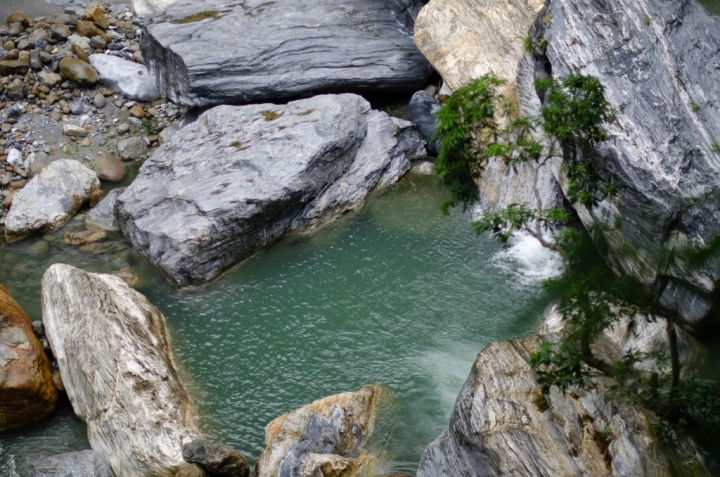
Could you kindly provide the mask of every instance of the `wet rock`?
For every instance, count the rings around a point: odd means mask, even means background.
[[[148,148],[147,144],[144,138],[140,137],[132,137],[118,141],[118,154],[120,159],[125,161],[140,160],[145,158]]]
[[[424,161],[412,167],[412,172],[422,175],[430,176],[435,174],[434,169],[434,165],[432,162]]]
[[[241,454],[231,449],[216,443],[200,439],[196,439],[183,445],[182,450],[183,459],[187,462],[193,464],[197,464],[210,475],[213,477],[248,477],[250,470],[249,465],[245,457]]]
[[[0,431],[34,423],[42,420],[51,414],[55,409],[57,398],[57,391],[52,382],[52,374],[49,362],[38,339],[33,331],[30,318],[4,287],[0,284],[0,414],[3,418],[0,422]]]
[[[408,105],[407,112],[408,118],[416,125],[427,145],[428,150],[433,153],[437,153],[439,149],[437,143],[433,140],[438,124],[435,114],[440,110],[442,106],[438,101],[431,97],[424,90],[414,93]]]
[[[60,72],[63,78],[67,80],[72,81],[82,86],[88,87],[96,85],[99,81],[99,77],[93,68],[87,63],[78,59],[70,58],[63,58],[60,62]]]
[[[94,190],[90,193],[90,194],[88,202],[89,203],[89,207],[93,208],[104,198],[105,194],[103,190],[99,188],[98,188]]]
[[[720,134],[720,111],[715,106],[720,100],[720,83],[714,81],[715,65],[720,59],[720,32],[717,21],[699,2],[648,0],[612,0],[608,3],[591,0],[549,1],[532,28],[530,38],[535,45],[542,41],[544,48],[534,48],[533,72],[539,77],[550,71],[557,79],[574,73],[596,76],[604,87],[605,96],[617,112],[617,122],[607,126],[609,140],[600,145],[598,160],[614,179],[619,195],[590,210],[574,205],[582,222],[614,268],[650,286],[663,287],[662,305],[676,311],[687,322],[699,324],[712,308],[720,275],[720,268],[716,262],[700,268],[684,261],[682,251],[686,248],[712,243],[720,232],[720,220],[716,214],[720,204],[720,161],[716,145]],[[607,12],[623,12],[609,16]]]
[[[41,459],[34,466],[34,477],[115,477],[107,461],[101,453],[90,450],[85,451],[62,454]]]
[[[138,176],[118,200],[116,213],[121,230],[139,252],[177,284],[183,286],[207,282],[217,277],[226,269],[278,239],[288,228],[295,217],[317,196],[344,174],[351,165],[367,131],[367,121],[364,114],[370,111],[369,103],[356,95],[316,96],[284,105],[262,104],[238,107],[220,106],[203,113],[199,119],[176,132],[145,162]]]
[[[68,265],[54,264],[46,271],[42,281],[43,320],[47,337],[57,361],[67,393],[76,415],[86,422],[91,447],[106,458],[117,477],[152,477],[173,476],[183,465],[181,446],[199,436],[192,403],[177,374],[170,349],[169,338],[163,314],[143,296],[131,289],[118,277],[88,273]]]
[[[38,240],[28,249],[28,253],[34,256],[41,256],[46,255],[49,251],[49,243],[44,240]]]
[[[127,170],[125,164],[112,154],[104,153],[95,157],[95,162],[97,169],[99,179],[111,182],[116,182],[120,181],[125,177]]]
[[[5,225],[5,237],[9,242],[21,239],[28,234],[34,232],[42,232],[57,229],[70,219],[89,198],[90,192],[99,187],[100,183],[95,173],[76,160],[56,160],[46,167],[28,183],[26,187],[15,193],[12,207],[6,216]]]
[[[221,103],[241,103],[297,97],[326,92],[395,91],[412,91],[424,87],[430,71],[428,63],[414,45],[412,35],[413,16],[410,8],[411,0],[296,0],[279,0],[271,3],[258,0],[242,3],[226,0],[198,3],[194,0],[180,0],[158,15],[146,27],[141,39],[143,55],[163,95],[175,102],[186,105],[203,106]],[[233,31],[243,31],[243,36],[234,35]]]
[[[305,230],[315,228],[335,218],[361,207],[369,195],[378,185],[385,186],[397,182],[410,168],[410,163],[400,148],[397,135],[397,127],[386,113],[373,110],[367,114],[367,134],[348,171],[317,198],[310,203],[306,208],[293,222],[291,228]]]
[[[64,242],[69,245],[83,245],[96,242],[103,240],[107,237],[107,231],[99,229],[101,230],[90,230],[74,232],[66,234],[64,238]]]
[[[103,84],[131,100],[145,102],[149,102],[157,100],[160,96],[155,83],[155,79],[149,74],[145,66],[110,55],[96,54],[90,56],[90,63],[96,70]]]
[[[135,267],[126,267],[114,273],[114,275],[121,279],[129,286],[133,288],[138,289],[144,288],[147,284],[142,278],[140,271]]]
[[[343,393],[322,399],[273,420],[266,428],[265,447],[256,465],[258,477],[311,477],[315,476],[324,477],[340,476],[347,477],[359,475],[372,458],[363,452],[363,447],[372,433],[376,415],[376,409],[382,395],[382,390],[376,386],[366,386],[354,392]]]

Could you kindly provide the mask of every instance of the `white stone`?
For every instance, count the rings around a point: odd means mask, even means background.
[[[83,128],[79,126],[72,124],[67,123],[63,125],[63,130],[64,134],[68,136],[83,137],[87,136],[88,132]]]
[[[24,167],[24,162],[22,157],[22,153],[17,149],[11,148],[8,152],[7,162],[14,167]]]
[[[154,101],[158,99],[160,95],[156,87],[155,80],[149,73],[146,67],[143,65],[119,58],[114,56],[101,54],[94,54],[90,56],[90,63],[97,72],[103,84],[108,87],[130,99],[137,101],[146,102]]]

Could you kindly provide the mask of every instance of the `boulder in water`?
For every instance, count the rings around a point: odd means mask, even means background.
[[[124,192],[125,188],[118,188],[111,191],[93,208],[87,214],[85,218],[86,225],[90,228],[100,229],[110,231],[118,231],[119,229],[115,216],[115,205],[119,196]]]
[[[57,360],[65,388],[76,415],[87,423],[88,437],[92,448],[106,458],[117,477],[172,477],[184,464],[180,447],[201,435],[195,424],[194,407],[178,375],[172,356],[164,316],[145,297],[131,289],[119,277],[88,273],[69,265],[55,264],[46,271],[42,281],[43,321],[47,338]]]
[[[0,417],[0,431],[34,423],[43,420],[55,410],[58,392],[52,382],[52,371],[40,341],[34,333],[30,318],[4,287],[0,284]]]
[[[63,160],[55,160],[47,166],[36,176],[31,179],[25,187],[14,194],[12,206],[6,217],[5,224],[5,237],[8,242],[18,240],[33,232],[44,232],[54,230],[65,224],[89,199],[91,192],[100,186],[96,173],[75,160]]]
[[[271,2],[256,0],[237,2],[230,0],[180,0],[156,15],[146,27],[141,40],[144,58],[155,77],[161,94],[175,102],[192,106],[204,106],[222,103],[235,104],[307,96],[320,93],[413,91],[424,87],[430,72],[429,64],[414,45],[412,35],[414,0],[278,0]]]
[[[187,462],[193,464],[197,464],[212,477],[248,477],[250,472],[249,465],[245,457],[241,454],[231,449],[216,443],[206,440],[196,439],[183,445],[182,450],[183,459]]]
[[[383,393],[381,388],[370,385],[353,392],[343,393],[318,400],[308,405],[277,418],[266,427],[265,449],[258,460],[256,467],[258,477],[351,477],[359,475],[372,458],[361,451],[373,431],[377,408]]]

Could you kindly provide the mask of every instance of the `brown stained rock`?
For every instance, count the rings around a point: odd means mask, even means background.
[[[60,62],[60,72],[63,78],[76,83],[82,86],[93,86],[98,83],[99,79],[97,73],[88,63],[78,59],[70,58],[63,58]]]
[[[80,19],[88,21],[92,21],[95,25],[104,30],[108,29],[110,21],[109,22],[109,17],[105,15],[103,7],[97,2],[93,2],[86,10]]]
[[[31,20],[25,16],[20,13],[13,13],[8,16],[7,20],[7,24],[10,25],[14,23],[21,23],[24,28],[28,28],[30,26]]]
[[[75,43],[71,46],[71,52],[79,59],[87,63],[89,63],[89,55],[83,49],[79,44]]]
[[[100,241],[107,237],[107,232],[104,230],[97,229],[99,230],[89,230],[77,232],[69,233],[65,235],[64,240],[66,244],[71,245],[84,245]]]
[[[203,468],[196,464],[188,464],[180,469],[175,475],[175,477],[208,477],[208,475],[203,469]]]
[[[104,37],[104,32],[99,28],[91,21],[79,20],[76,25],[76,32],[78,35],[90,38],[97,36]]]
[[[58,392],[52,381],[52,373],[49,362],[40,342],[33,332],[30,318],[4,287],[0,284],[0,431],[21,426],[42,420],[55,410]]]
[[[112,182],[116,182],[121,180],[124,178],[127,171],[125,164],[112,154],[105,153],[95,157],[95,162],[97,166],[98,175],[99,179]]]
[[[126,267],[114,273],[114,275],[121,279],[130,287],[136,289],[143,288],[146,284],[142,279],[140,275],[140,271],[135,267]]]
[[[92,209],[94,207],[104,198],[105,194],[103,190],[98,188],[98,189],[93,190],[90,194],[89,201],[89,205]]]
[[[28,72],[29,68],[29,64],[21,60],[6,60],[4,61],[0,61],[0,77],[12,75],[24,75]]]
[[[130,114],[135,117],[138,118],[144,118],[146,115],[145,111],[142,107],[142,106],[136,104],[130,108]]]

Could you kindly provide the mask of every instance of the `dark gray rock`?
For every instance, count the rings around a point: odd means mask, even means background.
[[[243,455],[231,449],[216,443],[206,440],[196,439],[183,445],[182,450],[183,459],[188,463],[200,465],[211,477],[247,477],[250,471],[248,462]]]
[[[34,464],[34,477],[115,477],[106,459],[100,453],[90,450],[85,451],[62,454],[42,459]]]
[[[599,147],[600,161],[618,185],[619,196],[589,211],[576,207],[582,221],[611,264],[618,270],[664,291],[661,301],[669,309],[678,311],[686,321],[695,323],[708,314],[720,275],[720,268],[715,264],[702,268],[683,262],[681,250],[686,247],[700,247],[711,242],[720,232],[720,154],[714,150],[720,135],[720,83],[715,80],[720,59],[720,31],[717,20],[696,0],[549,0],[531,29],[531,39],[538,45],[542,37],[548,46],[534,51],[535,77],[551,75],[557,78],[576,73],[598,77],[605,88],[606,99],[617,109],[618,121],[608,127],[610,139]]]
[[[198,106],[226,103],[239,103],[304,96],[320,93],[379,91],[411,91],[424,87],[430,70],[429,64],[413,44],[412,30],[418,2],[407,0],[278,0],[271,2],[256,0],[237,2],[230,0],[180,0],[163,12],[158,13],[146,27],[141,42],[143,54],[150,71],[156,76],[158,88],[163,95],[177,103]]]
[[[442,107],[440,103],[423,91],[418,91],[412,96],[407,109],[408,118],[416,125],[427,145],[428,150],[433,153],[437,153],[438,149],[437,145],[433,140],[438,124],[435,114]]]
[[[90,228],[95,228],[110,231],[119,231],[114,212],[116,203],[119,196],[124,192],[125,188],[118,188],[111,191],[93,208],[87,214],[85,219],[86,225]]]
[[[395,117],[390,117],[396,127],[396,133],[398,140],[398,145],[409,161],[423,160],[428,158],[427,150],[425,146],[425,142],[416,125],[410,121],[406,121]]]
[[[118,199],[116,214],[121,231],[133,243],[134,247],[178,285],[201,284],[219,276],[224,270],[273,242],[282,235],[305,206],[339,178],[349,168],[366,133],[369,104],[357,95],[317,96],[283,105],[262,104],[237,107],[218,106],[202,114],[199,119],[174,134],[145,162],[135,180]]]

